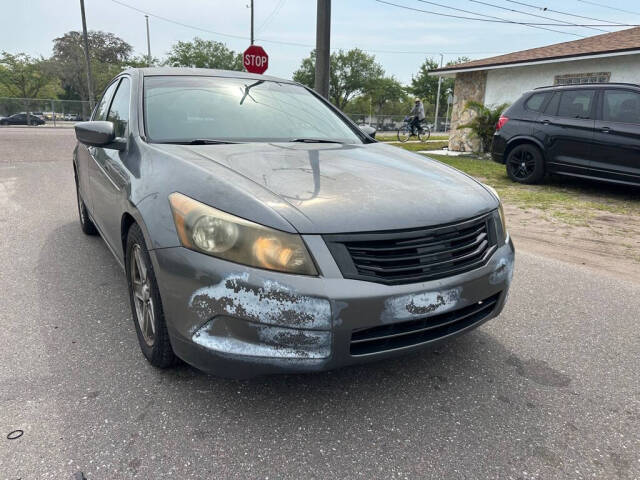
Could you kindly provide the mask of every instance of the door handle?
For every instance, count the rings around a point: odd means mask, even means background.
[[[549,125],[551,123],[550,120],[546,119],[544,120],[543,120],[540,122],[544,125]]]
[[[601,129],[602,133],[610,133],[611,131],[610,127],[602,127]]]

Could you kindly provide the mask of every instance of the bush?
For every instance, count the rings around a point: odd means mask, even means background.
[[[494,107],[488,107],[477,101],[468,101],[465,106],[465,111],[470,110],[476,113],[475,117],[468,123],[458,126],[458,128],[467,128],[471,130],[473,135],[481,140],[481,152],[485,152],[489,150],[495,130],[496,125],[502,113],[509,105],[505,103]]]

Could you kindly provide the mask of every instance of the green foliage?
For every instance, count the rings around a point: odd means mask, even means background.
[[[502,113],[508,106],[508,104],[503,104],[493,107],[488,107],[477,101],[468,101],[465,106],[465,111],[471,110],[476,114],[469,122],[458,126],[459,130],[467,128],[471,130],[473,135],[480,139],[481,143],[481,151],[485,152],[490,148],[496,125]]]
[[[65,92],[61,97],[67,99],[89,99],[88,91],[82,34],[78,31],[70,31],[54,40],[53,55],[52,59],[54,63],[63,88]],[[98,97],[110,80],[124,68],[131,57],[132,51],[132,46],[112,33],[99,31],[88,31],[88,39],[93,81],[94,96]]]
[[[53,69],[51,63],[47,60],[43,58],[33,58],[23,53],[12,54],[3,51],[0,60],[0,92],[5,96],[24,98],[50,98],[58,94],[61,90]]]
[[[411,85],[408,90],[414,95],[422,99],[425,104],[425,110],[427,110],[427,105],[431,105],[435,108],[438,86],[438,77],[428,75],[428,72],[439,68],[438,62],[431,58],[426,58],[415,76],[412,76]],[[447,93],[447,89],[453,91],[454,85],[454,78],[443,78],[440,91],[440,105],[446,109]],[[447,63],[447,67],[470,61],[469,57],[460,57]]]
[[[219,69],[240,71],[244,70],[242,54],[229,49],[224,43],[202,39],[195,36],[194,41],[186,42],[180,41],[173,45],[169,53],[165,64],[171,66],[177,67],[181,66],[186,67]]]
[[[340,50],[331,54],[330,61],[330,79],[329,100],[342,111],[352,98],[366,91],[368,86],[372,85],[376,80],[380,80],[384,75],[384,70],[375,60],[375,56],[367,54],[358,48],[347,51]],[[300,67],[293,75],[293,79],[311,88],[314,86],[315,72],[315,50],[309,56],[303,60]]]

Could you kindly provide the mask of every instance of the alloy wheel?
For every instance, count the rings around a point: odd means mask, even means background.
[[[144,260],[140,245],[136,244],[132,247],[130,268],[131,276],[131,285],[137,320],[141,333],[146,344],[151,347],[154,343],[156,334],[155,317],[155,310],[152,295],[152,285],[147,266]]]
[[[524,180],[530,177],[534,172],[536,165],[536,161],[534,155],[527,149],[520,149],[513,152],[509,159],[509,162],[513,176],[520,180]]]

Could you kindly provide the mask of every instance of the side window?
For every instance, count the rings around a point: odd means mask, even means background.
[[[114,124],[115,137],[125,137],[128,132],[129,115],[130,93],[130,82],[128,78],[124,77],[120,83],[112,102],[106,119]]]
[[[93,120],[106,120],[107,115],[107,111],[109,107],[110,100],[118,82],[113,82],[105,91],[100,102],[97,107],[94,115]]]
[[[532,111],[536,112],[540,112],[545,101],[548,97],[549,93],[545,92],[543,93],[537,93],[530,96],[525,105],[526,109]]]
[[[562,117],[577,118],[589,118],[591,114],[592,103],[595,95],[595,90],[580,90],[571,90],[563,91],[561,95],[560,102],[557,115]]]
[[[554,92],[553,96],[551,100],[547,105],[544,112],[545,114],[553,116],[557,115],[558,108],[561,94],[559,93],[561,92]]]
[[[602,116],[604,121],[609,121],[614,122],[640,124],[640,94],[631,91],[619,90],[605,90],[604,95],[603,109]]]

